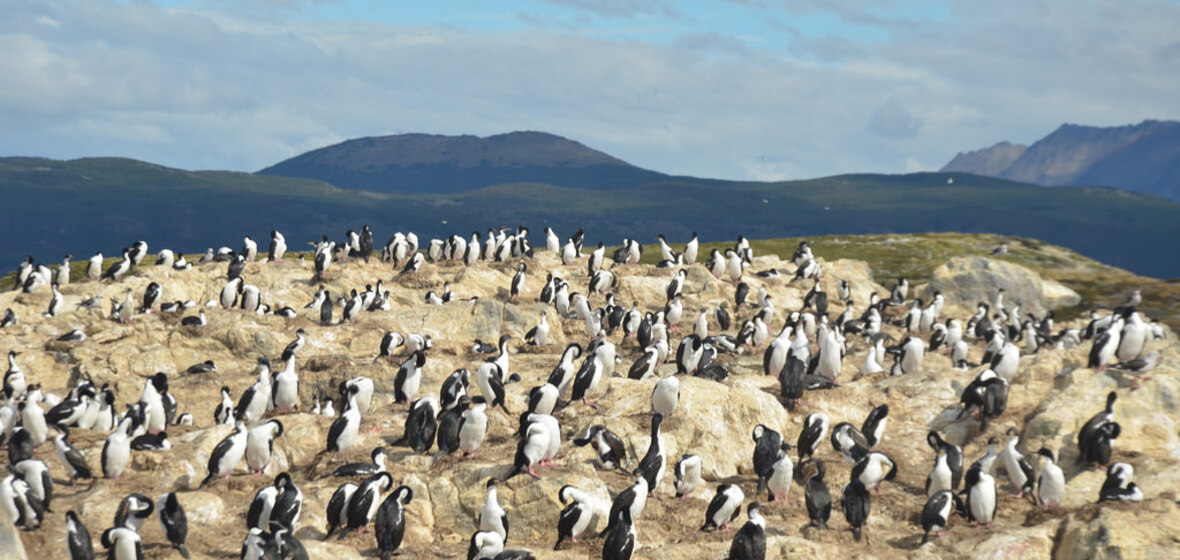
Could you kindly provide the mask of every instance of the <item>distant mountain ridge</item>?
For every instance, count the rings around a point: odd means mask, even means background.
[[[1047,186],[1106,186],[1163,197],[1180,201],[1180,122],[1147,120],[1139,124],[1115,127],[1096,127],[1065,124],[1029,147],[1003,142],[985,149],[957,154],[941,171],[970,173]]]
[[[465,192],[493,185],[522,182],[541,182],[565,187],[610,190],[630,187],[667,178],[664,174],[643,169],[564,137],[542,132],[524,131],[481,137],[470,135],[456,136],[413,134],[358,138],[307,152],[261,170],[259,174],[286,176],[324,181],[341,188],[407,194],[449,194]]]
[[[938,232],[991,233],[1041,239],[1141,274],[1163,278],[1180,277],[1180,259],[1146,239],[1180,239],[1180,203],[1108,188],[1046,188],[994,178],[960,173],[921,173],[905,175],[857,174],[787,182],[736,182],[660,176],[659,180],[612,190],[564,187],[534,181],[496,185],[456,194],[403,194],[341,189],[326,182],[253,173],[178,170],[124,158],[88,158],[66,161],[37,158],[0,158],[0,195],[8,218],[5,241],[0,247],[0,272],[32,254],[38,262],[55,263],[68,251],[81,258],[99,249],[109,257],[136,240],[147,240],[153,253],[164,247],[191,253],[218,246],[240,247],[242,235],[250,235],[265,248],[271,228],[285,233],[289,247],[306,247],[306,242],[370,224],[380,244],[395,231],[414,231],[422,241],[497,227],[531,226],[534,244],[544,243],[539,231],[548,225],[563,236],[584,227],[587,243],[617,243],[625,237],[650,244],[660,232],[670,239],[686,240],[697,230],[702,241],[735,239],[740,234],[755,240],[797,236]]]

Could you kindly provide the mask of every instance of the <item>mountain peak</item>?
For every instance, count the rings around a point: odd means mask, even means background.
[[[987,148],[966,152],[960,152],[945,166],[940,170],[944,172],[961,172],[989,176],[997,176],[1009,167],[1024,154],[1028,147],[1004,141]]]
[[[1109,127],[1099,127],[1066,123],[1026,149],[1003,142],[986,149],[958,154],[942,171],[958,171],[991,176],[1046,186],[1107,186],[1180,200],[1180,122],[1172,121],[1146,120],[1137,124]]]
[[[578,188],[608,188],[617,183],[627,187],[661,176],[561,136],[539,131],[518,131],[484,137],[469,135],[452,136],[416,133],[352,139],[305,153],[262,170],[259,174],[280,175],[323,180],[342,188],[411,193],[446,193],[463,192],[496,184],[537,181]]]

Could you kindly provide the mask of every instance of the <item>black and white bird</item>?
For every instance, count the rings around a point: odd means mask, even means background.
[[[809,414],[803,422],[803,427],[796,442],[796,448],[799,460],[801,464],[814,456],[821,444],[827,436],[830,421],[828,415],[821,412]]]
[[[1019,432],[1015,427],[1007,429],[1008,440],[1006,446],[998,455],[997,459],[1004,469],[1010,482],[1015,490],[1013,496],[1017,498],[1022,497],[1024,492],[1032,492],[1034,481],[1034,473],[1031,465],[1017,448],[1020,440]]]
[[[487,434],[488,425],[487,410],[488,405],[485,399],[479,395],[470,399],[471,404],[463,414],[458,428],[458,450],[463,452],[464,457],[472,457],[482,444]]]
[[[881,482],[892,480],[896,477],[897,469],[896,462],[884,453],[873,451],[861,458],[852,469],[851,477],[861,483],[866,490],[877,490]]]
[[[930,431],[927,435],[927,443],[937,454],[940,450],[945,452],[946,457],[945,462],[950,477],[948,490],[957,491],[963,475],[963,455],[962,448],[943,439],[937,431]],[[936,490],[932,491],[928,488],[927,495],[930,496]],[[938,460],[936,456],[936,470]]]
[[[960,398],[963,407],[959,417],[961,418],[972,412],[977,412],[981,419],[981,431],[986,431],[990,419],[997,417],[1006,410],[1009,390],[1009,382],[990,369],[984,369],[963,391]]]
[[[53,489],[53,483],[50,477],[48,468],[43,461],[33,458],[26,458],[9,465],[9,471],[16,475],[28,485],[27,498],[37,503],[39,509],[45,512],[52,512]]]
[[[634,523],[634,518],[629,510],[623,508],[616,513],[612,510],[611,527],[606,531],[603,547],[603,560],[630,560],[637,546],[637,534]]]
[[[112,527],[103,532],[100,541],[104,548],[108,550],[108,560],[144,560],[142,540],[136,531],[123,527]]]
[[[831,513],[831,499],[829,491],[824,480],[826,469],[824,462],[820,459],[815,459],[805,477],[804,489],[805,495],[805,503],[811,525],[821,530],[826,529],[826,525]]]
[[[401,545],[403,540],[405,529],[405,507],[413,500],[413,491],[407,486],[400,486],[385,499],[378,508],[374,522],[374,530],[378,547],[382,560],[389,560]]]
[[[273,418],[250,429],[247,434],[247,442],[245,452],[245,458],[249,470],[256,475],[261,475],[270,463],[273,453],[274,441],[284,433],[284,425],[278,420]]]
[[[1052,508],[1063,504],[1065,496],[1065,479],[1062,469],[1056,464],[1053,452],[1047,448],[1043,447],[1038,450],[1037,455],[1043,458],[1041,471],[1037,478],[1036,490],[1038,503],[1045,507]]]
[[[663,418],[659,413],[652,415],[649,445],[645,454],[641,459],[636,470],[642,474],[647,482],[649,493],[654,496],[664,476],[666,468],[666,456],[660,430]]]
[[[763,560],[766,556],[766,523],[760,512],[760,505],[756,502],[752,502],[747,508],[747,514],[749,519],[742,527],[735,536],[728,553],[727,560]]]
[[[353,483],[349,482],[341,485],[332,495],[328,503],[326,514],[326,518],[328,525],[327,531],[325,535],[325,540],[333,535],[337,529],[341,528],[347,524],[347,507],[358,486]]]
[[[794,463],[787,452],[783,452],[772,466],[767,482],[768,499],[775,503],[787,501],[790,488],[793,480],[795,468]]]
[[[432,397],[426,397],[413,401],[406,419],[402,437],[395,443],[408,446],[416,453],[424,453],[430,449],[437,433],[438,425],[437,421],[440,410],[438,402]]]
[[[410,355],[399,368],[394,380],[395,404],[409,404],[417,397],[422,377],[422,370],[426,362],[425,352],[419,350]]]
[[[1111,391],[1107,396],[1105,408],[1086,422],[1078,432],[1077,440],[1079,449],[1078,464],[1096,464],[1103,465],[1109,463],[1112,450],[1112,440],[1117,438],[1121,432],[1119,424],[1113,421],[1113,408],[1117,398],[1117,392]]]
[[[1105,481],[1100,489],[1098,501],[1123,501],[1138,502],[1143,500],[1143,493],[1132,480],[1134,475],[1134,468],[1128,463],[1115,462],[1107,468]]]
[[[531,346],[543,346],[547,344],[549,335],[551,328],[547,319],[547,313],[542,312],[539,323],[526,332],[524,339],[526,343]]]
[[[855,541],[860,542],[862,535],[862,529],[866,524],[871,511],[871,495],[862,483],[854,477],[850,482],[843,487],[842,509],[846,520],[851,528]]]
[[[867,416],[861,428],[861,432],[864,436],[867,443],[870,449],[874,448],[880,443],[883,438],[888,421],[889,408],[888,404],[882,404],[873,408]]]
[[[739,486],[734,484],[722,484],[718,488],[706,511],[705,521],[699,530],[704,531],[716,529],[728,530],[728,524],[739,516],[741,512],[741,506],[745,497]]]
[[[676,353],[677,373],[695,374],[698,369],[703,350],[703,340],[698,336],[694,334],[685,337],[681,341]]]
[[[184,317],[181,321],[181,325],[192,327],[201,327],[206,326],[208,322],[205,313],[204,309],[200,309],[197,316],[192,316]]]
[[[966,501],[966,510],[968,519],[979,524],[990,525],[995,517],[997,501],[995,479],[980,465],[973,465],[968,471],[965,478]]]
[[[552,414],[557,407],[558,400],[560,395],[559,390],[556,386],[548,382],[532,388],[529,392],[528,403],[528,413]]]
[[[642,355],[638,357],[628,371],[628,379],[641,380],[646,378],[655,374],[655,369],[659,362],[659,351],[655,345],[645,348]]]
[[[392,358],[397,348],[402,347],[406,342],[406,338],[401,334],[395,331],[387,331],[383,337],[380,344],[378,358]]]
[[[344,538],[350,531],[363,529],[371,522],[381,502],[381,495],[393,485],[392,476],[385,471],[372,476],[361,483],[348,501],[346,520],[347,524],[340,533],[339,538]]]
[[[595,506],[591,503],[593,499],[585,493],[569,484],[559,489],[558,495],[559,499],[564,506],[558,518],[558,537],[553,550],[559,550],[563,542],[568,540],[576,544],[578,539],[586,530],[591,528],[591,524],[597,514]]]
[[[268,249],[268,261],[276,263],[281,261],[287,249],[287,244],[283,235],[278,230],[271,230],[270,234],[271,240]]]
[[[753,454],[754,471],[758,478],[758,484],[756,492],[759,496],[766,491],[767,483],[776,462],[790,447],[784,444],[780,433],[762,424],[758,424],[752,432],[752,439],[756,443]]]
[[[937,536],[941,537],[944,529],[948,526],[952,514],[963,509],[963,505],[958,495],[950,490],[940,490],[929,497],[921,513],[920,522],[923,529],[922,545],[927,544],[931,532],[935,532]]]
[[[270,514],[269,522],[272,526],[276,524],[290,531],[294,530],[302,511],[303,503],[303,494],[288,473],[284,472],[279,474],[275,479],[273,486],[276,490],[274,501]]]
[[[210,456],[208,463],[208,474],[199,486],[205,487],[219,477],[228,479],[243,458],[246,452],[248,437],[248,431],[244,423],[239,421],[232,432],[217,444]]]
[[[118,281],[129,271],[132,265],[129,248],[124,248],[122,252],[122,259],[112,264],[102,275],[103,278]]]
[[[658,414],[664,417],[670,417],[676,412],[680,397],[680,383],[678,378],[674,375],[670,375],[660,380],[654,387],[651,394],[651,409],[653,413]]]
[[[120,503],[115,512],[114,526],[127,528],[137,532],[151,515],[156,507],[148,496],[140,493],[133,493],[126,496]]]
[[[598,467],[607,470],[622,469],[626,456],[625,446],[622,438],[604,426],[596,424],[589,427],[583,435],[573,439],[574,446],[592,445],[595,452],[595,462]]]
[[[524,431],[523,437],[519,440],[514,460],[514,468],[509,478],[526,472],[531,476],[538,479],[542,478],[535,471],[536,467],[542,463],[554,438],[559,438],[560,434],[554,434],[544,422],[531,422]]]
[[[84,455],[68,441],[69,431],[64,425],[58,424],[54,426],[59,430],[59,434],[54,438],[54,445],[69,477],[69,485],[74,485],[77,479],[93,479],[92,471]]]
[[[71,510],[66,513],[67,527],[67,534],[66,538],[69,555],[69,560],[91,560],[95,559],[92,539],[88,530],[75,511]]]
[[[249,424],[260,421],[264,414],[271,408],[272,396],[272,382],[270,372],[270,363],[268,359],[260,356],[257,360],[258,370],[258,381],[250,386],[242,395],[233,411],[234,418]]]
[[[467,554],[467,560],[536,560],[529,550],[504,549],[504,542],[498,533],[488,531],[476,531],[470,539]]]
[[[186,560],[190,557],[186,544],[188,529],[186,513],[180,503],[175,492],[168,492],[159,498],[157,506],[158,516],[165,535],[172,548],[177,550]]]
[[[370,455],[372,461],[368,462],[349,463],[339,467],[333,472],[332,476],[337,477],[362,476],[370,476],[387,470],[386,461],[386,452],[384,447],[378,447],[373,449]]]
[[[3,386],[4,397],[11,399],[25,396],[28,388],[28,382],[23,370],[16,362],[16,357],[18,353],[12,349],[7,353],[8,368],[4,377]]]
[[[607,525],[602,534],[607,534],[622,520],[624,509],[629,519],[637,519],[642,513],[645,508],[649,490],[649,485],[641,470],[637,469],[633,472],[634,480],[633,484],[618,494],[613,501],[607,519]]]
[[[508,537],[509,527],[509,520],[506,513],[498,503],[497,482],[495,478],[489,478],[485,486],[485,501],[478,513],[477,519],[480,531],[492,531],[497,533],[506,541]]]
[[[338,417],[332,423],[329,429],[326,446],[326,452],[338,453],[345,451],[354,444],[359,430],[361,419],[361,413],[357,401],[357,396],[360,391],[359,385],[348,385],[346,390],[348,397],[347,404]]]
[[[674,469],[676,497],[682,499],[687,499],[702,483],[702,461],[699,455],[691,454],[684,454],[675,464]]]
[[[281,371],[274,373],[271,382],[271,392],[269,396],[270,400],[269,408],[282,413],[293,413],[299,410],[299,377],[295,369],[296,361],[293,357],[285,362],[285,367]]]
[[[136,420],[130,416],[124,418],[113,433],[108,436],[104,445],[101,456],[101,462],[104,478],[119,480],[130,461],[131,450],[130,445],[130,433]]]

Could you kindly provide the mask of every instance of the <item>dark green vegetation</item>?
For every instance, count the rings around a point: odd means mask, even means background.
[[[422,240],[495,227],[531,226],[534,244],[544,245],[541,230],[548,224],[565,237],[581,226],[587,232],[587,243],[617,243],[626,236],[650,244],[659,232],[674,240],[687,240],[695,229],[703,240],[732,240],[740,234],[750,238],[953,231],[968,233],[994,233],[1040,239],[1070,248],[1088,257],[1148,276],[1180,277],[1180,256],[1171,247],[1180,235],[1180,204],[1106,188],[1047,189],[1014,182],[961,174],[851,175],[778,183],[726,183],[675,178],[617,191],[596,191],[530,183],[500,185],[452,195],[402,195],[338,189],[324,182],[243,173],[182,171],[126,159],[84,159],[65,162],[31,158],[0,158],[0,195],[5,211],[5,243],[0,244],[0,262],[9,270],[29,253],[40,262],[55,264],[68,251],[81,260],[100,250],[110,257],[140,238],[149,242],[152,253],[166,247],[191,253],[218,246],[240,247],[242,235],[251,235],[264,251],[272,228],[282,230],[292,251],[325,234],[341,239],[345,230],[370,224],[380,245],[395,231],[415,231]]]
[[[1048,186],[1069,185],[1103,185],[1180,200],[1180,122],[1148,120],[1136,125],[1112,127],[1095,127],[1066,124],[1029,147],[1003,142],[981,150],[958,154],[942,171],[979,174]]]
[[[258,173],[321,180],[342,188],[404,194],[456,194],[494,185],[527,182],[533,182],[596,190],[624,189],[668,178],[663,174],[639,168],[566,138],[541,132],[515,132],[485,137],[412,134],[354,139],[308,152],[264,169]]]

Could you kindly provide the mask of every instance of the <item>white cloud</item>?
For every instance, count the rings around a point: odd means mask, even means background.
[[[939,167],[957,152],[987,146],[1001,140],[1030,143],[1065,122],[1105,125],[1180,118],[1177,28],[1180,6],[1164,2],[1115,3],[1048,0],[1043,14],[1016,0],[981,5],[953,3],[945,18],[880,17],[880,5],[810,2],[804,7],[888,32],[889,41],[862,42],[835,35],[792,39],[789,51],[769,50],[733,34],[687,31],[666,43],[544,26],[507,31],[472,31],[458,28],[299,20],[297,0],[266,0],[235,12],[238,3],[208,2],[193,11],[151,5],[61,0],[16,5],[0,23],[0,153],[60,157],[123,155],[179,167],[256,170],[301,152],[352,137],[405,132],[484,135],[530,129],[561,134],[635,164],[670,173],[741,179],[804,178],[850,172],[901,172]],[[620,0],[595,16],[673,25],[677,16],[663,13],[671,3]]]

